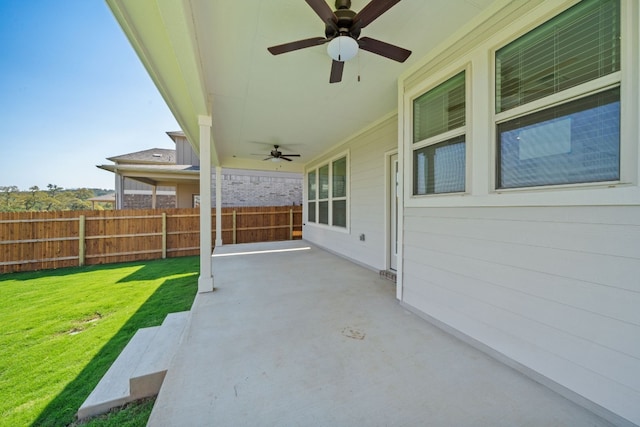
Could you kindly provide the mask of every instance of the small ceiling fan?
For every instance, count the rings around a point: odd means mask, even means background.
[[[267,50],[274,55],[278,55],[296,50],[321,45],[329,42],[327,50],[333,61],[330,74],[330,83],[336,83],[341,81],[345,62],[354,57],[357,53],[359,48],[402,63],[410,56],[411,51],[368,37],[359,38],[361,30],[401,0],[372,0],[358,13],[351,10],[351,0],[335,0],[336,11],[332,11],[324,0],[305,0],[326,25],[324,38],[320,37],[305,39],[270,47]]]
[[[291,157],[299,157],[302,155],[298,154],[283,154],[279,149],[279,145],[274,145],[274,149],[270,151],[269,157],[266,157],[264,160],[280,161],[281,160],[292,161]]]

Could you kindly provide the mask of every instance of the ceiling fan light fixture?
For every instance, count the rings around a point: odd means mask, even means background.
[[[272,157],[271,160],[273,162],[279,162],[282,160],[278,157]]]
[[[345,62],[355,57],[358,52],[358,44],[356,40],[351,37],[342,35],[334,38],[328,43],[327,50],[328,53],[331,58],[336,61]]]

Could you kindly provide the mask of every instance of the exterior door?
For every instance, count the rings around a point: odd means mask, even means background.
[[[398,237],[398,210],[399,206],[398,199],[398,182],[399,178],[398,161],[398,155],[396,154],[390,156],[390,201],[389,205],[390,211],[390,226],[389,265],[391,270],[397,270]]]

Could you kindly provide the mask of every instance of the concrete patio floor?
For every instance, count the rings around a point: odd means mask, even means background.
[[[216,249],[213,262],[216,291],[197,295],[182,344],[167,374],[149,421],[149,426],[606,426],[607,422],[561,396],[444,332],[400,306],[395,297],[395,285],[369,270],[301,241],[226,246]],[[261,252],[270,249],[291,251]]]

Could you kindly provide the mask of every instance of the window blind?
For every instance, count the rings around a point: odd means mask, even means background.
[[[318,191],[319,195],[318,199],[327,199],[329,196],[329,164],[319,168],[318,172],[319,180],[319,187]]]
[[[414,134],[413,141],[415,143],[450,130],[465,126],[465,73],[462,72],[422,95],[414,101],[413,106]]]
[[[332,197],[346,197],[346,156],[333,162],[332,169]]]
[[[620,70],[620,7],[619,0],[584,0],[566,11],[496,52],[496,113],[501,112],[567,89]]]

